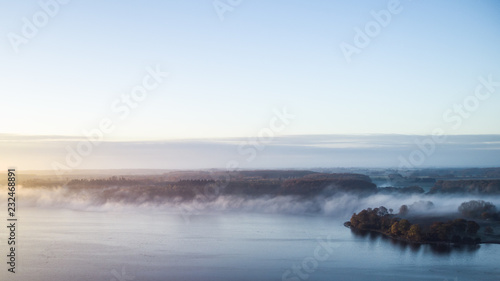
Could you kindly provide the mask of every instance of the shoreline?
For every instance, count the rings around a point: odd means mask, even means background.
[[[380,234],[387,238],[389,238],[393,240],[405,242],[411,244],[426,245],[424,244],[431,245],[445,245],[449,246],[454,245],[464,246],[468,245],[493,244],[500,244],[500,241],[494,241],[496,240],[488,241],[490,240],[482,241],[484,236],[482,235],[478,235],[479,238],[481,238],[481,242],[477,243],[458,243],[454,242],[432,241],[414,241],[403,238],[402,238],[388,234],[379,230],[371,229],[361,229],[348,225],[347,226],[345,221],[344,225],[345,227],[355,231],[364,231],[376,233]]]

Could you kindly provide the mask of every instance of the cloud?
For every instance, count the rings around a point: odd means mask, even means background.
[[[414,143],[428,136],[412,135],[389,135],[304,135],[275,137],[272,142],[258,146],[253,145],[249,139],[243,138],[176,140],[162,141],[104,141],[94,148],[91,154],[83,159],[79,169],[185,169],[225,168],[228,161],[234,161],[242,168],[300,168],[323,167],[398,167],[398,156],[405,156],[419,147]],[[14,166],[24,169],[50,169],[53,161],[64,163],[68,145],[74,145],[83,138],[68,136],[21,136],[0,134],[0,151],[5,165]],[[448,135],[445,143],[437,144],[435,150],[420,167],[483,167],[500,166],[500,135]],[[249,161],[249,151],[255,152],[255,157]],[[241,146],[247,149],[242,151]]]

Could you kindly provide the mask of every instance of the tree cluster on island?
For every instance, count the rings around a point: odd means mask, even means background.
[[[496,212],[496,206],[490,202],[486,202],[482,200],[472,200],[467,202],[463,202],[459,207],[458,210],[464,217],[474,219],[491,220],[496,221],[500,221],[500,212]]]
[[[370,208],[363,210],[357,214],[353,214],[350,221],[344,223],[345,226],[356,230],[365,230],[378,232],[396,239],[403,240],[414,243],[445,243],[468,244],[476,244],[481,242],[481,239],[476,235],[481,226],[476,222],[471,220],[459,219],[450,220],[445,222],[433,222],[429,224],[413,224],[408,220],[391,213],[386,207],[382,207],[372,209]],[[408,209],[406,205],[401,206],[399,216],[404,216]]]

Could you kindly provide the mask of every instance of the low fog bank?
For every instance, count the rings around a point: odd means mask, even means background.
[[[57,208],[87,211],[115,211],[124,210],[163,211],[171,213],[187,214],[204,214],[212,212],[243,212],[310,215],[321,215],[347,219],[353,214],[367,208],[372,208],[383,206],[397,214],[401,205],[408,205],[410,215],[440,215],[456,213],[461,203],[473,200],[483,200],[492,203],[496,206],[500,206],[500,200],[498,196],[464,195],[412,194],[375,194],[362,196],[350,193],[338,193],[331,195],[320,195],[306,198],[292,195],[280,196],[252,196],[236,195],[198,194],[194,199],[190,200],[157,196],[152,197],[147,195],[139,196],[128,187],[109,187],[101,189],[72,189],[67,187],[33,188],[24,188],[20,186],[17,191],[17,206],[21,209],[25,207]],[[0,200],[5,202],[8,194],[0,193]]]

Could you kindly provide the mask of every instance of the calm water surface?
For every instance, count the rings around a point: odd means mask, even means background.
[[[429,246],[409,246],[374,235],[362,235],[353,233],[342,225],[344,219],[316,216],[291,216],[271,214],[216,213],[207,215],[190,216],[189,222],[179,215],[160,211],[149,212],[121,211],[92,212],[56,209],[30,208],[19,211],[17,274],[8,274],[4,265],[0,280],[106,280],[290,280],[500,280],[499,245],[482,245],[478,248],[437,249]],[[6,246],[1,246],[2,251],[6,252]]]

